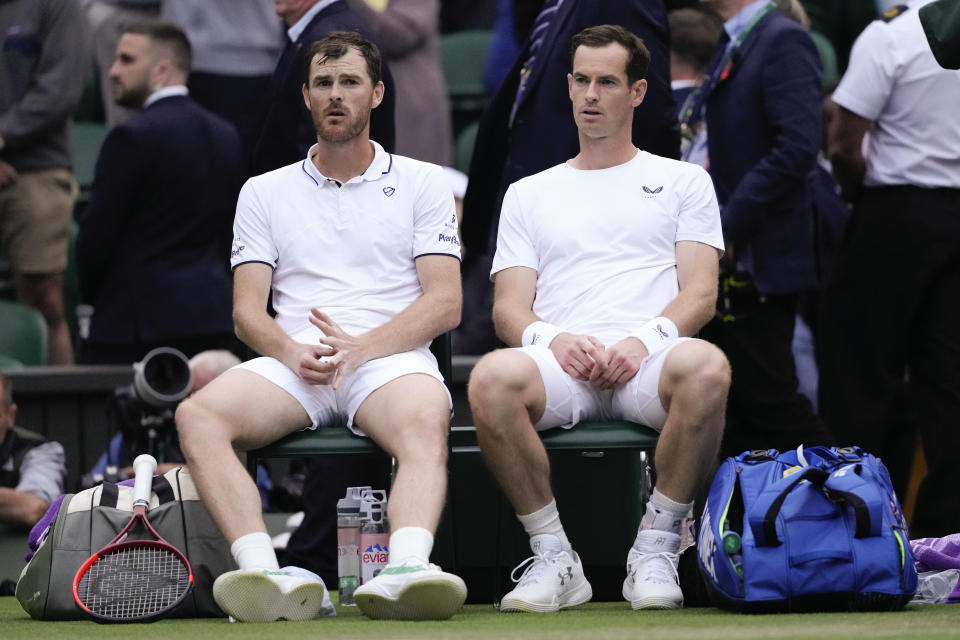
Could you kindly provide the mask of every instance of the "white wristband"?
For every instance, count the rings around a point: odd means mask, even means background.
[[[649,355],[652,355],[664,349],[674,342],[679,336],[678,330],[675,324],[668,318],[660,316],[652,319],[642,326],[633,336],[639,339],[646,347]]]
[[[565,330],[558,327],[542,321],[536,321],[527,326],[523,332],[521,342],[523,346],[538,345],[548,347],[555,337]]]

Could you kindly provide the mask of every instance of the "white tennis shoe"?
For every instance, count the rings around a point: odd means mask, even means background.
[[[308,620],[319,616],[336,615],[326,588],[321,578],[309,571],[296,567],[285,567],[278,570],[234,570],[221,575],[214,581],[213,592],[215,601],[226,614],[241,622],[266,622],[278,620]]]
[[[438,566],[411,557],[402,562],[388,564],[378,575],[368,582],[356,588],[354,595],[354,602],[366,616],[373,619],[419,620],[446,620],[458,611],[464,603],[468,591],[461,577],[442,571]]]
[[[500,612],[551,612],[585,603],[592,598],[592,587],[585,578],[579,556],[571,549],[563,549],[559,538],[549,534],[540,534],[531,537],[531,547],[535,554],[513,569],[510,577],[518,585],[501,599]],[[526,565],[525,570],[519,578],[514,577],[517,571]]]
[[[627,559],[627,575],[622,588],[623,597],[631,603],[632,609],[673,609],[682,608],[683,596],[677,571],[680,535],[674,533],[650,529],[640,531]]]

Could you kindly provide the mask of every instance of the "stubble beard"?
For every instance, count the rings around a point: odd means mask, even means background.
[[[370,111],[350,117],[345,126],[329,127],[324,124],[325,116],[317,122],[315,128],[319,139],[331,144],[343,144],[359,136],[364,130],[369,122],[370,116]]]

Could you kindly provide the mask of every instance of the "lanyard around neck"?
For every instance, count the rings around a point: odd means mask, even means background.
[[[689,125],[700,120],[702,116],[702,111],[706,98],[717,84],[728,77],[732,69],[734,56],[760,20],[776,8],[776,3],[771,0],[748,24],[732,44],[727,47],[720,62],[713,69],[711,75],[706,78],[697,89],[689,95],[680,112],[680,122]]]

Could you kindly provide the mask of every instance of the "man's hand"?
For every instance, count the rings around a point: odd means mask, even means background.
[[[14,167],[8,163],[0,159],[0,189],[4,188],[14,183],[18,178],[18,173]]]
[[[604,367],[598,366],[594,368],[589,380],[592,385],[600,389],[610,389],[624,384],[635,376],[643,360],[649,354],[643,342],[634,337],[627,337],[606,349],[606,358]]]
[[[284,359],[284,364],[294,372],[300,379],[309,384],[318,385],[328,385],[333,382],[338,369],[331,358],[337,351],[325,345],[313,345],[297,343],[289,352]]]
[[[557,335],[550,344],[549,347],[564,371],[576,379],[583,381],[588,381],[597,366],[604,366],[606,362],[605,347],[599,340],[592,336],[573,334],[564,332]]]
[[[326,314],[318,309],[313,308],[309,318],[310,322],[324,333],[324,337],[320,339],[320,343],[332,349],[335,355],[329,361],[336,369],[332,386],[336,390],[347,372],[357,368],[370,359],[366,354],[366,346],[361,338],[348,334]]]

